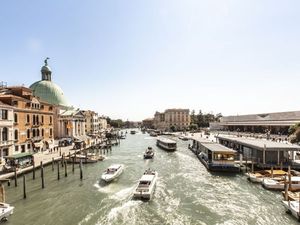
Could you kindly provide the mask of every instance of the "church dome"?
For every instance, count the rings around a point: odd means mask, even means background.
[[[42,78],[42,80],[37,82],[33,83],[30,87],[33,91],[34,96],[38,96],[41,100],[46,102],[50,104],[67,107],[69,106],[68,102],[61,88],[56,84],[52,82],[51,78],[51,74],[52,72],[50,68],[47,63],[48,57],[45,61],[45,65],[41,68]]]

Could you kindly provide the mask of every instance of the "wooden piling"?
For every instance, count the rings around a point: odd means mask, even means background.
[[[291,174],[291,168],[289,165],[288,169],[288,173],[289,185],[289,191],[292,191],[292,187]]]
[[[281,160],[280,166],[280,170],[283,170],[283,164]]]
[[[67,165],[66,161],[64,161],[65,173],[65,177],[69,176],[67,174]]]
[[[26,178],[24,173],[23,176],[23,198],[26,199],[27,198],[26,189]]]
[[[82,180],[83,179],[82,166],[82,159],[80,159],[80,179]]]
[[[252,158],[251,168],[251,172],[254,173],[254,163]]]
[[[87,165],[87,160],[88,156],[87,155],[87,150],[85,153],[85,162]]]
[[[1,181],[0,186],[0,190],[1,198],[1,202],[5,203],[5,199],[6,201],[5,196],[5,191],[4,186]]]
[[[35,164],[33,162],[33,180],[35,180]]]
[[[41,164],[41,173],[42,185],[42,189],[46,188],[45,187],[44,174],[44,169],[42,161]]]
[[[72,171],[74,174],[75,169],[75,165],[74,167],[75,162],[75,158],[73,156],[72,161]]]
[[[18,185],[17,180],[17,172],[15,167],[14,173],[15,187],[19,186]]]
[[[64,155],[62,155],[61,158],[61,167],[64,167]]]
[[[288,198],[288,186],[286,177],[285,175],[284,187],[285,191],[284,196],[284,200],[286,201],[290,200]]]
[[[275,177],[274,176],[273,169],[273,165],[271,168],[271,178]]]
[[[52,171],[54,171],[54,158],[52,156]]]
[[[41,172],[41,176],[42,178],[42,173],[43,163],[41,160],[40,165]]]
[[[58,160],[57,163],[57,179],[60,180],[60,170],[59,172],[60,168],[59,170],[60,166]]]

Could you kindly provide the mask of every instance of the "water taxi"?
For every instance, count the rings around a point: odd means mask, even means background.
[[[228,148],[222,145],[215,143],[200,143],[199,149],[201,151],[197,156],[202,163],[209,171],[218,172],[228,172],[235,173],[240,172],[240,167],[239,165],[235,163],[235,159],[236,151]]]
[[[179,139],[184,141],[188,141],[190,139],[187,137],[182,135],[182,136],[177,137],[179,138]]]
[[[287,177],[284,179],[278,180],[280,179],[272,178],[265,178],[262,183],[263,187],[267,189],[274,190],[284,190],[286,183],[289,187],[289,190],[296,191],[300,190],[300,177],[298,176],[292,176],[290,182],[289,179]]]
[[[144,159],[150,159],[154,157],[154,152],[152,148],[153,147],[147,147],[149,148],[145,151],[144,155]]]
[[[131,130],[130,133],[131,134],[133,135],[137,133],[136,132],[135,130]]]
[[[13,213],[14,207],[9,205],[10,204],[0,202],[0,221],[2,222],[7,221],[8,216],[12,215]]]
[[[176,141],[166,138],[158,138],[157,141],[157,146],[165,150],[170,151],[175,151],[177,147],[177,145]]]
[[[142,199],[149,200],[152,198],[154,191],[158,175],[159,174],[155,171],[149,169],[145,171],[138,184],[133,194],[133,197]]]
[[[282,170],[262,170],[258,171],[246,173],[247,178],[252,182],[255,183],[262,183],[264,178],[273,177],[273,178],[278,177],[279,179],[284,177],[288,173]]]
[[[110,166],[104,171],[104,172],[101,177],[101,179],[107,182],[109,182],[115,179],[121,175],[123,171],[124,165],[118,164],[114,164]]]

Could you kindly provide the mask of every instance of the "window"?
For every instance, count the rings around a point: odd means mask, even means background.
[[[8,118],[8,110],[3,110],[5,109],[1,110],[0,111],[0,119],[5,120],[9,119]]]
[[[40,131],[41,130],[37,129],[37,134],[38,138],[40,135]]]
[[[8,141],[8,128],[4,127],[2,130],[2,141]]]
[[[18,123],[18,116],[16,112],[14,115],[14,122],[17,123]]]
[[[44,137],[44,129],[42,129],[42,137]]]
[[[15,130],[14,133],[14,140],[18,140],[19,139],[18,136],[18,130]]]
[[[15,151],[19,151],[19,146],[15,146]]]
[[[30,123],[30,116],[31,115],[27,114],[27,123]]]
[[[33,129],[33,137],[37,136],[36,135],[36,131],[37,130]]]
[[[44,116],[42,114],[41,118],[41,122],[44,123]]]
[[[52,136],[52,128],[50,128],[50,136]]]
[[[27,144],[27,149],[30,149],[31,147],[30,143]]]
[[[50,116],[50,124],[52,124],[52,116]]]
[[[27,138],[30,139],[30,129],[28,129],[27,132]]]

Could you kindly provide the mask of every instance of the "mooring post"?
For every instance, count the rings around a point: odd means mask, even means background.
[[[54,171],[54,158],[52,156],[52,171]]]
[[[82,166],[82,159],[80,159],[80,179],[82,180],[83,179]]]
[[[42,185],[42,189],[46,188],[45,187],[44,176],[44,169],[42,161],[41,164],[41,173]]]
[[[16,187],[18,186],[17,181],[17,175],[16,166],[14,172],[15,188]]]
[[[85,162],[87,165],[87,151],[85,151]]]
[[[33,162],[33,180],[35,180],[35,164]]]
[[[61,157],[61,166],[64,167],[64,153]]]
[[[60,174],[59,167],[60,169],[59,161],[57,161],[57,179],[60,180]]]
[[[1,181],[0,186],[0,190],[1,198],[1,202],[5,203],[5,191],[4,186]]]
[[[67,165],[66,161],[64,161],[65,173],[65,177],[67,177]]]
[[[23,176],[23,198],[26,199],[27,198],[26,191],[26,178],[24,173]]]
[[[73,156],[72,161],[72,170],[73,174],[75,170],[74,163],[75,165],[75,158]]]

